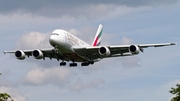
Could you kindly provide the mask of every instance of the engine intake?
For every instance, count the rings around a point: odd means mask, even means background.
[[[110,50],[106,47],[100,47],[98,51],[100,55],[105,56],[109,56],[110,54]]]
[[[26,56],[25,53],[21,50],[17,50],[15,53],[16,58],[20,60],[24,60]]]
[[[42,59],[44,56],[42,52],[43,51],[38,50],[34,50],[32,53],[32,55],[33,55],[35,59]]]
[[[129,51],[133,54],[139,54],[140,50],[138,46],[136,45],[132,45],[129,47]]]

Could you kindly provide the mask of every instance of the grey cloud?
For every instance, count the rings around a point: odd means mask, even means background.
[[[45,34],[37,32],[28,32],[30,33],[23,34],[22,37],[20,37],[16,44],[16,49],[27,49],[25,50],[29,49],[44,48],[49,48],[51,47],[49,43],[49,38],[50,34],[46,33],[48,34]]]
[[[1,0],[0,3],[0,13],[11,13],[17,11],[35,14],[37,15],[50,16],[59,16],[66,15],[69,13],[76,13],[80,11],[82,13],[87,13],[82,11],[88,7],[88,6],[93,5],[115,5],[122,5],[131,7],[144,6],[153,6],[164,5],[168,5],[173,4],[178,2],[178,0],[90,0],[86,1],[82,0],[38,0],[22,1],[18,0],[14,1]],[[96,10],[91,9],[91,11],[89,11],[89,13],[94,12],[96,12]]]
[[[32,85],[36,86],[40,85],[51,84],[55,85],[59,87],[65,87],[68,83],[69,85],[69,80],[71,76],[71,70],[67,68],[57,67],[59,68],[55,67],[51,67],[53,68],[44,68],[46,69],[39,68],[35,68],[29,71],[26,75],[26,76],[20,79],[20,82],[22,82],[22,84],[27,85]]]
[[[78,91],[78,92],[85,89],[96,88],[101,84],[104,84],[105,82],[103,79],[99,78],[95,78],[90,82],[84,83],[83,80],[79,79],[73,84],[69,86],[69,89],[72,91]]]
[[[1,0],[0,6],[0,10],[3,11],[11,11],[19,9],[25,9],[34,11],[39,9],[46,8],[61,8],[66,7],[64,8],[69,8],[77,6],[80,6],[92,4],[114,4],[130,6],[137,6],[148,5],[165,4],[172,4],[178,2],[178,0],[37,0],[23,1],[19,0],[13,1]]]

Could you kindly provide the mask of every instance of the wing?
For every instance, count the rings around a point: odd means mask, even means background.
[[[89,59],[94,60],[100,58],[116,57],[121,56],[130,56],[138,54],[140,51],[143,52],[143,48],[154,47],[159,47],[166,46],[175,45],[175,43],[163,43],[159,44],[146,44],[128,45],[124,45],[108,46],[98,46],[92,47],[94,46],[86,47],[73,47],[74,51],[81,56],[83,56]]]
[[[14,53],[17,58],[21,60],[25,59],[25,56],[29,56],[27,57],[32,56],[33,56],[37,59],[41,59],[44,58],[42,59],[48,58],[52,59],[53,58],[59,60],[61,59],[62,61],[62,59],[65,60],[63,56],[61,55],[59,51],[55,51],[55,49],[51,48],[47,49],[42,49],[38,50],[40,49],[36,49],[32,50],[34,49],[30,50],[24,50],[10,51],[4,51],[4,54],[9,53]],[[36,53],[36,56],[33,55],[33,51],[34,53],[36,50],[37,55]]]

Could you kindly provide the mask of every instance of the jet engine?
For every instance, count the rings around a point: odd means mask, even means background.
[[[37,49],[38,50],[34,50],[32,53],[32,55],[33,55],[35,59],[42,59],[44,56],[42,52],[43,51],[41,51]]]
[[[129,51],[133,54],[139,54],[140,50],[140,48],[136,45],[132,45],[129,47]]]
[[[106,47],[100,47],[98,51],[100,55],[105,56],[109,56],[110,54],[110,50]]]
[[[15,53],[16,58],[20,60],[24,60],[26,56],[25,53],[21,50],[17,50]]]

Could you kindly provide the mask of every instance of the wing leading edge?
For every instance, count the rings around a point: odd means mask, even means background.
[[[9,53],[15,53],[15,56],[19,59],[21,60],[22,58],[22,60],[25,59],[26,55],[27,56],[30,57],[28,56],[33,56],[37,59],[45,59],[46,57],[52,59],[53,58],[59,60],[65,60],[63,56],[62,55],[57,53],[59,51],[54,50],[56,49],[50,48],[48,49],[42,49],[38,50],[40,49],[24,50],[10,51],[4,51],[4,54]]]
[[[82,56],[84,56],[93,60],[99,58],[107,58],[111,57],[126,56],[130,56],[135,55],[140,53],[138,52],[143,52],[143,48],[154,47],[159,47],[168,46],[175,45],[175,43],[162,43],[158,44],[145,44],[129,45],[123,45],[107,46],[101,46],[79,47],[73,47],[74,51],[78,54]]]

